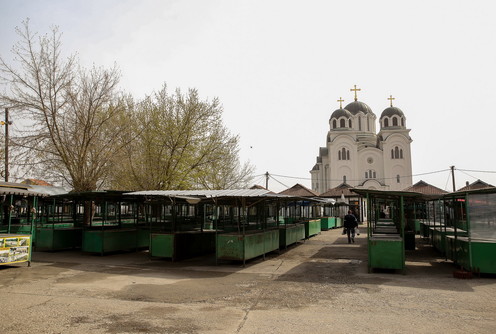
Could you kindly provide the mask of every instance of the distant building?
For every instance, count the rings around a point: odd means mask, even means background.
[[[279,194],[287,195],[291,196],[300,197],[317,197],[320,195],[319,194],[315,192],[300,184],[296,184],[292,187],[287,189],[280,192]]]
[[[320,147],[316,163],[310,172],[313,192],[323,193],[342,184],[346,184],[352,187],[383,190],[402,190],[412,185],[411,137],[406,126],[406,118],[403,112],[392,104],[394,98],[390,96],[390,106],[383,111],[379,119],[380,131],[376,134],[376,116],[368,105],[357,100],[356,92],[360,90],[356,87],[350,90],[355,92],[355,100],[342,108],[342,99],[338,100],[340,107],[332,113],[329,122],[330,129],[327,134],[325,147]]]
[[[493,188],[494,186],[483,181],[481,181],[480,179],[470,184],[467,181],[465,186],[457,190],[458,191],[465,191],[472,190],[489,188]]]
[[[27,179],[21,182],[23,184],[32,185],[49,186],[53,186],[53,185],[48,183],[48,182],[42,180],[34,179]]]
[[[426,196],[441,196],[447,194],[448,192],[439,188],[429,184],[424,181],[421,180],[415,184],[405,189],[404,190],[404,191],[415,192],[420,193]]]

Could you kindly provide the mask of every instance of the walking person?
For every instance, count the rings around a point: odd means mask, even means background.
[[[344,218],[344,228],[346,229],[346,233],[348,238],[348,243],[354,243],[355,232],[355,228],[359,227],[358,226],[358,223],[356,218],[353,214],[351,210],[349,210],[347,215]]]

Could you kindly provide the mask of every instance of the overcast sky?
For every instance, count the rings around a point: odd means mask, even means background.
[[[443,189],[452,190],[448,169],[453,165],[458,169],[455,175],[457,188],[477,179],[496,185],[496,151],[491,143],[495,138],[496,108],[491,105],[496,87],[496,6],[494,1],[438,1],[434,0],[396,1],[235,1],[83,0],[36,0],[0,0],[0,54],[8,59],[10,49],[17,39],[14,28],[29,17],[32,29],[44,34],[54,24],[63,32],[64,51],[78,53],[82,64],[110,66],[116,62],[122,72],[121,88],[139,98],[158,90],[165,82],[169,88],[197,88],[204,99],[218,97],[224,106],[224,122],[231,132],[241,137],[241,159],[255,164],[257,176],[268,172],[287,187],[299,182],[310,188],[310,173],[321,145],[325,147],[330,115],[339,107],[338,98],[343,97],[345,105],[353,100],[352,86],[356,84],[361,90],[357,98],[370,106],[378,118],[389,105],[388,95],[395,97],[394,104],[404,112],[411,130],[414,183],[423,180]],[[286,188],[272,179],[268,188],[278,191]],[[264,185],[263,177],[256,177],[257,183]]]

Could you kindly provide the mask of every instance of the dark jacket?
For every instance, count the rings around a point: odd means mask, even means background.
[[[343,226],[348,229],[352,229],[358,227],[358,223],[356,217],[352,214],[347,214],[344,218],[344,224]]]

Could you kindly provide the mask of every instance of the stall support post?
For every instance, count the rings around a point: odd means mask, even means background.
[[[468,239],[469,259],[469,263],[470,271],[474,271],[472,270],[473,262],[472,245],[471,234],[470,221],[469,200],[468,194],[466,192],[465,197],[465,204],[464,202],[466,209],[467,231]]]
[[[8,211],[8,234],[12,233],[11,232],[11,223],[12,217],[13,199],[13,195],[11,195],[10,198],[10,205]]]

